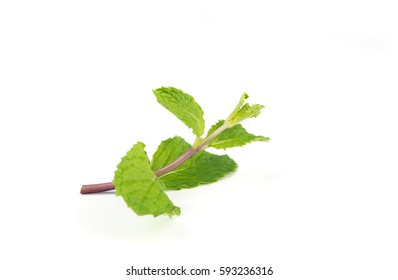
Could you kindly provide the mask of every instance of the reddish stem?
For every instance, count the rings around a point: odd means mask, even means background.
[[[101,192],[107,191],[115,189],[115,186],[111,183],[113,182],[109,182],[107,183],[93,184],[83,185],[80,192],[82,194],[89,194]]]

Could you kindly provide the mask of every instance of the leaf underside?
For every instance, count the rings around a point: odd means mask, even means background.
[[[150,214],[156,217],[162,214],[169,215],[167,216],[179,215],[180,211],[179,207],[174,206],[164,191],[165,187],[163,182],[158,178],[156,176],[150,165],[149,160],[144,149],[146,145],[138,141],[123,158],[119,164],[118,164],[113,183],[116,189],[116,195],[122,196],[128,206],[135,211],[137,215],[145,215]]]

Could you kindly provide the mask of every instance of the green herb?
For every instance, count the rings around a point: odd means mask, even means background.
[[[256,141],[270,141],[267,137],[253,135],[245,130],[240,122],[248,118],[257,117],[265,106],[256,104],[251,106],[244,101],[249,97],[246,93],[243,94],[237,106],[227,118],[219,121],[211,127],[203,139],[205,124],[203,117],[203,111],[193,97],[177,88],[169,87],[163,87],[153,91],[158,102],[172,113],[193,131],[196,136],[195,142],[191,145],[182,138],[177,136],[161,142],[151,161],[147,157],[144,143],[138,142],[130,149],[117,166],[113,182],[89,185],[84,185],[81,190],[82,195],[116,189],[116,196],[122,196],[128,206],[138,215],[151,215],[155,216],[164,215],[172,216],[180,214],[180,208],[174,205],[164,191],[196,187],[203,184],[213,183],[236,170],[237,164],[227,155],[215,155],[204,150],[209,147],[220,149],[225,149],[244,145]]]

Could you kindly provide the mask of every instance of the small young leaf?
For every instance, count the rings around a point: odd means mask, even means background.
[[[198,137],[202,135],[204,131],[205,123],[203,117],[203,112],[199,104],[195,102],[194,98],[190,95],[186,93],[179,89],[172,87],[164,87],[153,90],[158,102],[172,113],[190,128],[192,128],[194,134]]]
[[[244,101],[244,100],[248,98],[248,94],[244,93],[241,98],[237,106],[233,111],[228,117],[226,120],[226,122],[230,128],[231,127],[239,123],[245,119],[249,118],[256,117],[260,114],[261,110],[265,107],[263,105],[255,104],[251,106],[247,103],[243,105]]]
[[[266,142],[270,140],[268,137],[258,136],[251,134],[245,130],[241,124],[237,124],[232,127],[227,129],[211,141],[208,147],[211,147],[219,149],[225,149],[235,147],[242,146],[249,143],[257,141],[261,141]],[[209,129],[208,136],[225,122],[220,120]]]
[[[115,174],[113,182],[116,188],[116,195],[122,196],[128,206],[135,211],[137,215],[144,215],[151,214],[155,217],[164,214],[171,216],[180,214],[180,210],[179,207],[174,206],[164,191],[165,187],[163,182],[158,178],[156,176],[150,166],[149,160],[144,149],[146,145],[138,141],[126,154],[118,165]]]
[[[174,170],[160,177],[167,189],[178,190],[184,188],[192,188],[204,184],[215,182],[230,173],[236,170],[237,165],[229,156],[225,155],[219,156],[203,151],[196,154]],[[152,169],[155,170],[160,168],[170,163],[191,147],[185,140],[180,137],[175,137],[166,140],[161,143],[154,155],[152,162]]]
[[[238,103],[238,104],[228,117],[227,120],[231,119],[235,116],[237,115],[243,104],[246,98],[247,99],[249,97],[247,93],[243,93]]]

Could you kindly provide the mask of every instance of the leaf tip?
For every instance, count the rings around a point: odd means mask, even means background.
[[[180,208],[176,206],[175,207],[172,211],[166,213],[164,214],[170,218],[173,218],[175,216],[180,216],[181,212]]]
[[[255,139],[255,141],[269,142],[271,139],[268,137],[261,136],[257,136]]]

